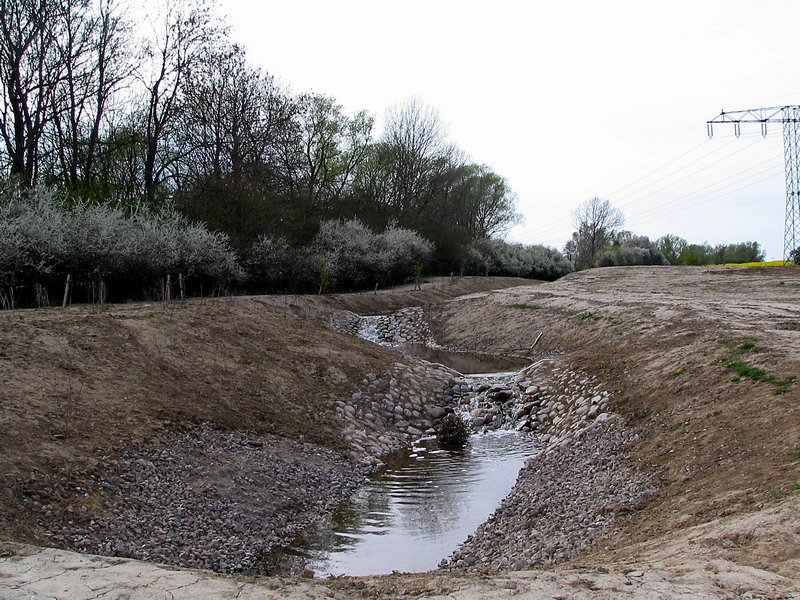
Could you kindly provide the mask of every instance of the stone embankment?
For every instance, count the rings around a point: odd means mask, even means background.
[[[449,559],[442,562],[440,568],[473,571],[488,569],[524,569],[566,561],[595,546],[596,542],[616,531],[616,518],[641,507],[655,490],[647,476],[634,468],[624,451],[635,439],[635,434],[625,427],[620,417],[615,416],[572,433],[527,462],[521,471],[515,486],[499,507]]]
[[[552,445],[579,431],[596,419],[604,420],[611,401],[611,395],[596,379],[562,366],[555,359],[544,359],[532,364],[516,373],[496,377],[472,378],[459,382],[460,403],[462,410],[469,411],[473,429],[480,431],[496,429],[515,429],[519,431],[536,433],[545,444]]]
[[[626,427],[621,417],[609,413],[612,397],[597,380],[561,365],[555,360],[542,360],[510,377],[504,384],[490,386],[484,382],[475,387],[479,394],[467,400],[475,427],[512,427],[537,434],[545,445],[543,452],[528,461],[521,471],[515,486],[494,514],[449,559],[442,562],[441,568],[474,570],[507,568],[522,569],[566,561],[592,547],[598,540],[614,532],[616,517],[639,508],[655,490],[648,476],[634,468],[625,451],[636,438],[636,434]]]
[[[437,424],[448,414],[454,412],[451,390],[460,374],[446,367],[407,357],[405,363],[395,363],[389,373],[383,375],[372,373],[365,378],[358,390],[354,391],[348,400],[336,402],[336,411],[339,417],[344,420],[343,431],[351,445],[350,458],[371,468],[382,466],[380,458],[425,435],[433,435]]]
[[[329,327],[335,330],[362,338],[384,346],[401,346],[407,344],[421,344],[434,348],[440,347],[434,338],[427,322],[424,317],[423,307],[408,307],[386,315],[362,316],[346,311],[338,311],[329,318],[328,323]]]

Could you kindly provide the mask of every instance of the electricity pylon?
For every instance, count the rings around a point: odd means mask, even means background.
[[[723,111],[715,118],[707,122],[708,137],[713,137],[714,124],[733,124],[735,137],[741,136],[741,123],[760,123],[762,136],[766,136],[768,123],[781,123],[783,128],[786,187],[785,231],[784,240],[784,261],[791,261],[793,252],[800,246],[800,105],[749,109],[729,112]]]

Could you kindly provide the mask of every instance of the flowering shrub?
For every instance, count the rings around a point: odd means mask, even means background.
[[[415,266],[426,262],[434,249],[432,244],[413,231],[391,226],[380,234],[375,234],[357,219],[346,221],[324,221],[315,237],[307,247],[293,248],[284,238],[262,235],[250,250],[247,265],[251,280],[271,289],[327,289],[328,285],[339,290],[370,287],[375,284],[383,285],[403,281],[413,274]]]
[[[486,239],[473,243],[468,250],[465,262],[465,270],[469,273],[481,275],[512,276],[548,280],[554,280],[574,270],[572,263],[558,250],[540,245],[525,245],[517,243],[508,243],[502,240]]]
[[[168,274],[212,278],[218,285],[242,278],[243,273],[225,235],[209,231],[201,225],[189,223],[184,217],[170,210],[158,213],[140,207],[131,217],[121,209],[106,205],[95,205],[83,201],[69,202],[52,190],[42,188],[27,190],[10,184],[0,189],[0,289],[4,289],[4,298],[13,297],[15,289],[61,282],[70,273],[76,282],[82,282],[104,291],[110,279],[129,289],[132,285],[153,286]],[[101,301],[105,301],[105,293],[100,294]]]

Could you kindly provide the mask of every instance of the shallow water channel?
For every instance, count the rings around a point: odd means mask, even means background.
[[[461,451],[440,450],[433,439],[421,439],[414,447],[388,459],[387,466],[375,475],[349,500],[339,506],[330,519],[310,528],[288,549],[264,557],[260,570],[267,574],[296,574],[304,568],[313,570],[317,576],[338,575],[371,575],[395,572],[418,572],[434,569],[491,514],[511,489],[525,460],[537,452],[533,437],[509,432],[493,432],[471,437],[470,443]]]
[[[449,367],[463,374],[471,374],[476,373],[487,374],[504,373],[519,370],[532,362],[526,358],[514,357],[505,357],[487,354],[459,352],[454,352],[442,349],[429,347],[423,344],[404,344],[392,347],[392,348],[402,353],[417,357],[430,362],[439,363]]]

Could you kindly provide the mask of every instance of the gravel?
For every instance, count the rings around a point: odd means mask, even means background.
[[[36,484],[28,498],[29,507],[40,515],[40,526],[53,546],[112,556],[123,556],[221,572],[251,571],[261,554],[288,543],[302,529],[347,497],[364,481],[365,472],[353,467],[353,463],[326,449],[273,436],[249,436],[241,432],[221,431],[204,424],[180,433],[164,433],[144,444],[128,445],[102,457],[97,468],[81,477],[65,476],[48,489]]]
[[[540,565],[549,565],[568,560],[588,549],[598,540],[614,532],[616,517],[639,508],[655,490],[648,477],[634,468],[626,453],[626,447],[636,439],[635,433],[624,426],[622,418],[615,417],[593,425],[528,461],[521,471],[515,486],[496,511],[449,559],[442,562],[440,568],[473,571],[487,569],[525,569]]]

